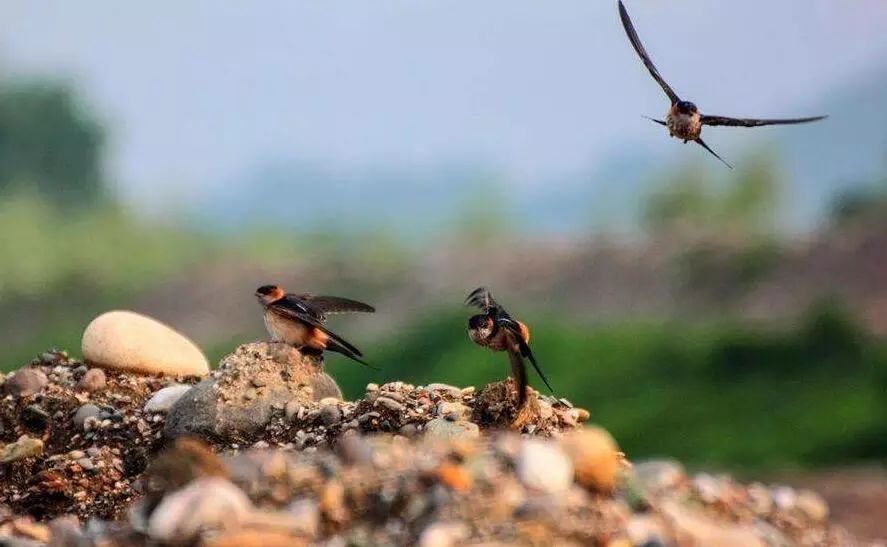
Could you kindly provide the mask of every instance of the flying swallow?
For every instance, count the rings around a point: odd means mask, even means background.
[[[273,341],[286,343],[294,346],[306,353],[321,353],[325,350],[336,352],[371,368],[373,367],[361,359],[363,355],[361,351],[325,326],[324,322],[329,314],[360,312],[375,313],[374,307],[364,303],[340,297],[285,293],[283,289],[276,285],[264,285],[256,290],[255,294],[263,307],[265,327]]]
[[[505,309],[494,300],[490,292],[485,288],[481,287],[470,293],[464,304],[480,308],[484,312],[468,319],[468,333],[471,340],[478,345],[496,351],[507,351],[512,373],[518,387],[518,409],[524,406],[528,381],[524,358],[528,359],[547,387],[553,391],[548,381],[539,367],[529,346],[530,334],[527,325],[512,318]]]
[[[754,119],[707,115],[701,114],[695,104],[681,99],[659,73],[640,40],[622,1],[619,0],[618,4],[621,21],[632,45],[653,78],[658,83],[670,100],[671,104],[664,121],[648,117],[652,121],[668,128],[670,135],[686,142],[693,141],[700,145],[731,169],[733,167],[711,149],[700,137],[704,125],[717,126],[750,127],[807,123],[822,120],[828,116],[781,119]]]

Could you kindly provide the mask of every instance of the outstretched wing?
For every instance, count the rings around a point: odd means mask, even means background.
[[[722,116],[714,116],[702,115],[701,120],[704,125],[715,126],[754,127],[773,125],[784,125],[808,123],[823,120],[829,116],[819,116],[799,118],[777,119],[762,119],[740,118],[734,118]]]
[[[652,76],[661,87],[669,98],[672,104],[679,103],[680,99],[660,74],[658,70],[655,66],[639,38],[632,22],[622,1],[620,0],[618,5],[621,21],[631,43],[637,53]]]
[[[728,167],[728,168],[733,169],[733,166],[727,162],[722,158],[707,145],[701,138],[696,138],[695,142],[707,150],[707,151],[718,159]]]
[[[303,322],[318,329],[326,334],[340,345],[359,357],[363,356],[361,351],[337,334],[327,328],[323,323],[323,318],[303,302],[298,299],[291,296],[287,296],[271,304],[268,308],[273,312],[285,317]]]
[[[313,307],[318,309],[324,314],[363,313],[373,313],[376,311],[374,307],[365,303],[345,298],[333,296],[318,296],[306,294],[294,295],[297,299],[307,302]]]

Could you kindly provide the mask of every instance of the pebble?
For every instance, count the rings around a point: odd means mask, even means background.
[[[287,506],[286,511],[292,519],[294,530],[311,538],[316,537],[319,530],[320,520],[320,510],[317,502],[310,499],[297,499]]]
[[[29,368],[24,368],[19,370],[7,377],[3,385],[5,393],[17,397],[25,397],[33,395],[41,391],[48,384],[48,378],[42,371]]]
[[[422,531],[418,543],[419,547],[454,547],[458,545],[468,538],[470,531],[465,523],[459,522],[433,522]]]
[[[577,482],[590,490],[605,493],[612,492],[617,486],[622,476],[623,464],[623,459],[613,438],[607,431],[601,428],[596,427],[579,430],[566,435],[563,439],[563,446],[573,465]]]
[[[426,386],[426,390],[430,392],[444,392],[450,395],[455,398],[461,398],[463,393],[461,389],[457,387],[450,385],[442,383],[431,383]]]
[[[819,523],[825,522],[828,518],[829,514],[829,508],[825,500],[818,494],[812,491],[806,490],[800,490],[797,494],[795,505],[798,510],[813,521]]]
[[[317,417],[321,423],[326,426],[330,426],[339,423],[342,418],[342,412],[337,405],[327,404],[322,406]]]
[[[93,418],[97,419],[101,413],[101,409],[93,404],[84,404],[78,408],[73,417],[72,420],[75,426],[79,428],[84,428],[88,419]]]
[[[5,445],[0,451],[0,463],[10,463],[27,458],[42,455],[44,448],[42,440],[33,438],[23,435],[17,441]]]
[[[436,418],[425,423],[425,437],[433,439],[474,438],[479,437],[480,433],[479,427],[475,424],[471,422],[461,421],[452,422],[443,418]]]
[[[218,477],[203,477],[195,480],[180,490],[166,496],[152,513],[148,521],[147,532],[152,539],[178,545],[189,544],[201,532],[207,530],[217,530],[236,527],[252,509],[252,504],[245,494],[229,481]]]
[[[88,458],[84,457],[77,460],[76,463],[79,465],[85,470],[89,471],[95,469],[95,464]]]
[[[285,405],[284,409],[286,420],[290,422],[294,421],[299,412],[302,407],[303,409],[303,404],[298,401],[294,400],[289,400]]]
[[[450,402],[442,401],[435,406],[435,415],[446,419],[450,421],[456,421],[464,417],[468,417],[470,413],[470,409],[466,406],[459,402]]]
[[[773,502],[779,509],[788,511],[793,509],[797,500],[797,496],[793,488],[786,486],[781,486],[773,489],[771,494]]]
[[[86,453],[84,451],[80,450],[71,450],[67,455],[69,459],[73,460],[77,460],[86,457]]]
[[[170,409],[185,393],[191,389],[191,385],[178,384],[174,384],[158,390],[145,404],[144,407],[145,412],[154,413],[167,413]]]
[[[126,370],[149,374],[183,375],[206,376],[209,372],[209,363],[198,347],[185,337],[171,328],[149,317],[129,311],[112,311],[103,314],[93,320],[84,331],[82,339],[82,353],[86,362],[111,370]]]
[[[38,405],[29,405],[22,410],[21,419],[22,423],[29,431],[43,431],[48,427],[51,421],[51,417],[43,408]]]
[[[382,406],[387,409],[396,412],[403,410],[404,406],[403,404],[387,396],[379,396],[375,401],[374,406]]]
[[[675,488],[687,479],[686,473],[683,467],[679,462],[672,460],[652,460],[644,462],[636,463],[633,468],[633,472],[641,486],[645,491],[654,492],[659,492]]]
[[[99,368],[92,368],[85,373],[78,382],[76,388],[79,391],[85,391],[91,393],[105,388],[106,384],[106,376],[104,371]]]
[[[548,493],[554,494],[566,491],[572,485],[574,474],[573,466],[568,456],[559,447],[537,439],[528,439],[521,446],[517,460],[517,474],[522,483],[527,487]]]
[[[725,493],[725,486],[722,481],[706,473],[700,473],[691,479],[691,484],[701,500],[707,503],[713,503],[721,499]]]

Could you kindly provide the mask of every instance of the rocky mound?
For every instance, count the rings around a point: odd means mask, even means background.
[[[49,352],[3,380],[0,407],[0,537],[17,545],[201,545],[224,546],[328,544],[445,546],[458,544],[599,545],[855,545],[850,537],[828,523],[828,509],[817,495],[781,487],[743,486],[726,477],[688,476],[677,463],[655,462],[630,467],[606,431],[582,425],[590,415],[566,401],[532,393],[524,410],[514,409],[515,389],[510,381],[492,384],[479,391],[442,384],[415,386],[399,382],[367,386],[366,395],[355,401],[345,401],[319,360],[278,344],[256,343],[237,347],[209,377],[155,377],[90,368],[60,352]]]

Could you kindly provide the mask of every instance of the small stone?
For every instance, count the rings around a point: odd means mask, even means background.
[[[321,407],[318,416],[319,421],[326,426],[331,426],[340,422],[342,418],[342,413],[337,405],[328,404]]]
[[[84,458],[77,459],[76,463],[82,467],[85,470],[89,471],[94,469],[95,467],[94,463],[88,458]]]
[[[706,473],[701,473],[692,478],[691,484],[696,493],[703,502],[711,504],[721,499],[725,493],[725,487],[722,481]]]
[[[435,418],[425,424],[425,438],[442,439],[467,438],[465,439],[477,438],[480,434],[479,427],[475,424],[471,422],[463,421],[452,422],[442,418]]]
[[[146,316],[129,311],[111,311],[97,317],[85,329],[82,339],[82,351],[85,362],[111,370],[125,370],[151,374],[206,376],[209,372],[209,363],[201,351],[189,340],[168,326]]]
[[[48,427],[51,422],[51,417],[43,408],[38,405],[29,405],[21,412],[21,421],[25,428],[33,432],[42,432]]]
[[[86,457],[86,453],[84,451],[80,450],[71,450],[67,455],[69,459],[73,460],[77,460]]]
[[[633,468],[633,472],[643,490],[650,492],[660,492],[672,489],[677,487],[687,479],[685,471],[683,467],[679,462],[672,460],[652,460],[635,464]]]
[[[100,408],[92,404],[84,404],[77,410],[72,419],[75,426],[79,428],[84,428],[88,419],[93,418],[97,420],[101,412]]]
[[[823,523],[828,519],[829,513],[829,508],[825,500],[818,494],[809,490],[800,490],[797,494],[795,505],[800,512],[816,523]]]
[[[94,447],[89,447],[86,451],[89,456],[92,457],[96,457],[101,454],[101,450],[99,448],[92,446]]]
[[[258,397],[258,393],[256,389],[254,388],[249,388],[244,394],[244,399],[249,400],[253,400],[257,398]]]
[[[590,412],[583,408],[577,408],[576,411],[577,415],[577,419],[579,423],[583,423],[587,422],[590,418]]]
[[[267,385],[267,382],[263,379],[258,377],[250,378],[250,382],[254,387],[259,388],[263,387]]]
[[[461,398],[462,394],[463,394],[461,389],[457,387],[448,384],[440,383],[432,383],[425,386],[425,389],[430,392],[440,392],[445,393],[449,395],[454,398]]]
[[[309,538],[316,537],[319,529],[320,521],[320,511],[318,503],[311,499],[296,499],[286,508],[286,512],[292,517],[295,531],[305,535]]]
[[[411,423],[409,423],[404,425],[399,428],[398,433],[406,437],[413,437],[418,433],[418,429],[416,425]]]
[[[590,490],[605,493],[612,492],[617,486],[622,475],[623,463],[623,458],[613,438],[606,430],[598,427],[582,429],[571,433],[565,436],[562,443],[564,448],[571,460],[574,468],[577,482]]]
[[[419,538],[419,547],[456,547],[469,537],[470,531],[465,523],[459,522],[434,522],[423,530]]]
[[[147,532],[152,539],[172,544],[182,545],[189,544],[201,532],[209,530],[219,530],[236,528],[252,510],[252,503],[241,490],[227,480],[216,477],[202,477],[194,480],[185,487],[166,496],[152,513],[148,521]]]
[[[375,392],[379,390],[379,385],[375,383],[368,383],[366,387],[366,392]]]
[[[523,442],[518,455],[517,464],[517,474],[522,483],[527,487],[553,494],[566,491],[572,485],[574,474],[573,466],[568,456],[558,446],[536,439],[529,439]]]
[[[85,391],[91,393],[105,388],[106,384],[106,376],[104,371],[99,368],[92,368],[85,373],[78,382],[76,388],[79,391]]]
[[[41,391],[48,382],[48,378],[42,371],[29,368],[23,368],[8,376],[3,384],[3,388],[6,393],[15,397],[25,397],[33,395]]]
[[[473,386],[470,386],[466,387],[461,390],[461,394],[464,396],[469,397],[475,394],[476,390],[477,389]]]
[[[294,421],[299,412],[302,407],[303,409],[303,404],[298,401],[294,400],[289,400],[285,405],[284,409],[286,420],[290,422]]]
[[[145,404],[144,408],[145,412],[154,413],[167,413],[172,406],[186,393],[191,389],[191,385],[175,384],[163,388],[157,391]]]
[[[781,486],[773,489],[771,496],[775,505],[776,505],[778,509],[789,511],[795,507],[797,496],[793,488],[785,486]]]
[[[31,457],[40,456],[43,452],[44,446],[43,442],[39,439],[32,438],[27,436],[22,436],[15,442],[5,445],[0,451],[0,463],[10,463]]]
[[[442,417],[450,421],[456,421],[470,414],[470,409],[461,403],[459,402],[450,402],[442,401],[435,406],[435,415]]]
[[[404,406],[403,404],[387,396],[381,396],[376,399],[374,406],[381,406],[389,410],[396,412],[403,410]]]

